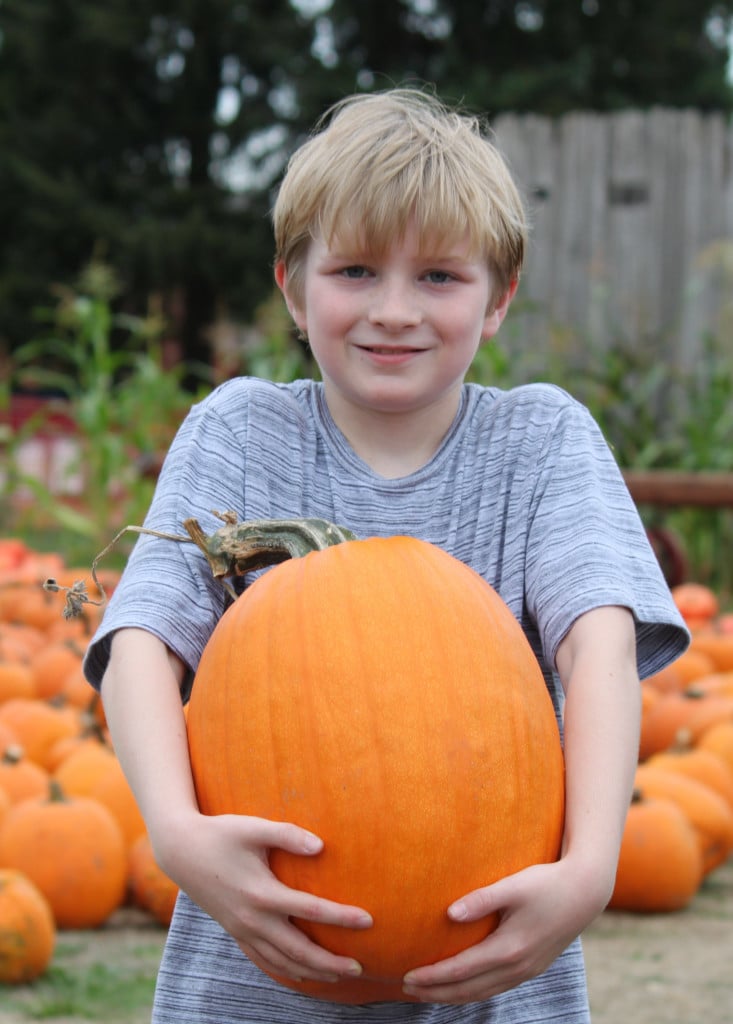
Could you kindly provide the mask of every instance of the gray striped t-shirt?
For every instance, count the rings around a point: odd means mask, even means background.
[[[682,653],[688,638],[619,471],[595,423],[584,408],[556,386],[534,384],[508,391],[465,384],[452,428],[429,463],[403,479],[384,479],[373,472],[354,452],[331,419],[320,384],[305,380],[285,385],[241,377],[224,384],[191,410],[167,456],[146,526],[180,534],[183,518],[196,517],[207,534],[221,525],[210,510],[234,510],[241,519],[317,516],[345,526],[360,536],[412,535],[436,544],[474,568],[495,587],[523,627],[540,662],[560,720],[562,693],[552,670],[556,649],[577,616],[595,607],[612,604],[630,608],[636,620],[639,674],[650,675]],[[251,965],[224,931],[182,895],[171,927],[160,972],[153,1019],[156,1024],[257,1024],[332,1024],[355,1020],[368,1024],[408,1021],[423,1024],[538,1024],[551,1021],[580,1024],[589,1020],[581,949],[577,940],[543,975],[489,1001],[463,1007],[391,1003],[354,1007],[310,999],[276,984]],[[98,686],[107,661],[111,634],[121,627],[140,627],[155,633],[194,670],[207,640],[224,607],[225,593],[194,546],[141,536],[85,660],[88,678]]]

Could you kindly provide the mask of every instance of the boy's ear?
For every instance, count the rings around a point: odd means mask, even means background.
[[[482,333],[482,339],[487,340],[494,336],[498,331],[508,311],[509,307],[518,287],[518,278],[514,278],[511,282],[505,294],[487,312]]]
[[[274,269],[274,274],[276,282],[282,293],[286,303],[289,312],[295,324],[302,332],[306,333],[306,325],[305,310],[299,304],[294,301],[288,286],[287,272],[283,261],[276,261]]]

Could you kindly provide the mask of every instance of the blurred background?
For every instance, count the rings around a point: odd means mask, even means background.
[[[560,384],[590,407],[625,470],[714,475],[721,487],[713,504],[689,488],[685,501],[644,500],[640,507],[670,579],[697,578],[727,595],[733,591],[733,514],[725,477],[733,471],[733,159],[731,48],[733,4],[676,0],[369,0],[0,0],[0,413],[2,534],[20,534],[37,546],[66,551],[70,560],[90,560],[120,525],[142,521],[163,452],[190,402],[229,376],[246,372],[283,380],[315,373],[308,351],[293,333],[273,281],[269,210],[286,160],[325,109],[344,94],[406,84],[425,85],[487,117],[525,193],[533,234],[520,291],[501,334],[477,359],[472,379],[505,387],[539,378]]]

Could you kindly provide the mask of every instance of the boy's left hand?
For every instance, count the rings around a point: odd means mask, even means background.
[[[423,1002],[460,1004],[487,999],[542,973],[602,910],[610,894],[604,886],[584,886],[567,858],[553,864],[533,866],[489,886],[474,891],[452,905],[448,915],[455,920],[473,921],[497,912],[501,918],[496,930],[479,943],[448,959],[410,971],[405,977],[404,992]]]

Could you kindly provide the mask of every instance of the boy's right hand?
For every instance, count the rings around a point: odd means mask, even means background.
[[[248,957],[264,971],[292,980],[338,981],[361,974],[360,965],[353,959],[333,954],[316,944],[292,922],[291,917],[347,928],[362,929],[372,926],[371,916],[363,909],[344,905],[287,887],[276,878],[269,868],[268,853],[273,847],[304,856],[316,855],[322,848],[322,841],[310,832],[292,824],[239,815],[207,816],[188,813],[172,827],[168,820],[164,836],[151,837],[161,866],[198,906],[221,924]]]

